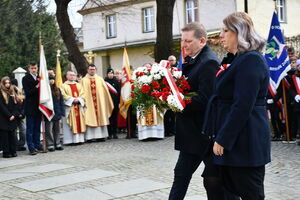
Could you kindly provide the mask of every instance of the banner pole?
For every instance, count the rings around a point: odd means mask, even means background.
[[[286,128],[286,139],[289,143],[290,139],[290,135],[289,124],[288,114],[287,105],[286,96],[286,92],[284,84],[284,79],[282,79],[283,94],[284,108],[285,117],[286,121],[285,119],[286,124],[285,122]]]

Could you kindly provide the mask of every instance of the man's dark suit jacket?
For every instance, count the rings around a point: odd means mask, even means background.
[[[38,108],[39,103],[39,99],[38,95],[39,91],[36,87],[39,81],[38,80],[34,80],[33,76],[29,73],[28,73],[23,77],[22,82],[22,83],[26,98],[25,97],[24,104],[24,114],[27,116],[35,116],[40,115],[40,112]]]
[[[175,149],[187,153],[199,155],[202,155],[200,144],[201,144],[201,132],[206,108],[208,100],[213,93],[215,78],[216,73],[219,67],[219,61],[217,57],[213,51],[206,45],[196,57],[195,59],[190,59],[188,63],[184,64],[182,68],[183,74],[186,76],[191,88],[190,92],[195,92],[198,94],[192,98],[192,102],[188,104],[182,113],[176,113],[176,126],[175,145]]]

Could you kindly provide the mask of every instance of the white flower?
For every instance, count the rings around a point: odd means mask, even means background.
[[[153,79],[155,80],[159,80],[163,77],[159,74],[155,74],[154,76],[153,74]]]
[[[178,101],[176,101],[176,96],[174,95],[169,95],[167,98],[167,103],[172,106],[178,109],[182,110],[182,106],[178,105]],[[182,93],[180,93],[180,96],[183,98],[184,97]]]
[[[174,78],[179,79],[182,75],[182,71],[173,71],[173,77],[176,77]]]
[[[144,75],[138,78],[138,83],[141,84],[150,84],[152,82],[153,76],[149,75],[151,76]]]

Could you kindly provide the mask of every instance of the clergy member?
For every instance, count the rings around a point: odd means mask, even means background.
[[[80,82],[83,88],[84,92],[84,97],[86,101],[86,106],[85,121],[87,128],[86,136],[86,140],[92,140],[96,139],[99,141],[104,141],[108,136],[107,124],[109,126],[109,119],[112,113],[114,106],[109,91],[105,82],[102,77],[98,76],[96,73],[96,66],[93,64],[89,64],[87,68],[87,73],[85,77]]]
[[[68,71],[66,75],[67,80],[61,87],[61,91],[65,102],[66,116],[63,121],[64,139],[63,138],[64,144],[83,143],[85,139],[84,137],[86,130],[85,122],[84,117],[84,106],[85,104],[83,96],[83,91],[82,87],[79,83],[75,82],[77,77],[74,71]]]

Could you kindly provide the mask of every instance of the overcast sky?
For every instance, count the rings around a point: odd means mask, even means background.
[[[76,12],[81,9],[84,4],[87,0],[72,0],[69,5],[68,10],[69,15],[71,23],[73,26],[74,27],[80,27],[81,25],[82,20],[82,16],[78,13]],[[56,5],[54,0],[48,0],[44,1],[48,4],[48,11],[52,13],[55,13],[56,9]]]

